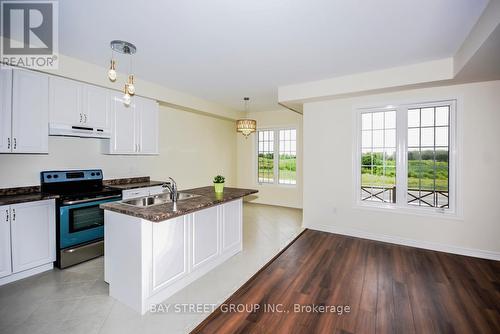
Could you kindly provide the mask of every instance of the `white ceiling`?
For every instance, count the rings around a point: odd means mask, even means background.
[[[140,78],[242,110],[242,96],[251,96],[251,111],[277,109],[277,90],[278,86],[415,63],[452,56],[460,46],[487,4],[488,0],[213,0],[151,0],[147,1],[127,0],[60,0],[59,32],[61,53],[104,66],[108,65],[110,56],[109,41],[115,39],[123,39],[137,44],[138,52],[134,59],[134,73]],[[126,65],[121,62],[118,66],[122,68]]]

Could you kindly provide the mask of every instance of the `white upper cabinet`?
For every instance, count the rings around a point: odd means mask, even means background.
[[[110,127],[110,118],[109,113],[110,109],[111,95],[109,90],[99,87],[86,84],[83,87],[83,112],[84,120],[86,125],[100,130],[108,130]]]
[[[36,72],[17,69],[13,69],[12,100],[12,124],[11,145],[13,153],[48,153],[48,76]]]
[[[139,97],[133,97],[132,102],[128,107],[124,104],[120,94],[114,94],[111,104],[111,131],[112,135],[109,143],[104,145],[104,151],[108,154],[150,155],[154,154],[158,154],[158,104],[156,101]]]
[[[82,83],[77,81],[51,76],[49,80],[50,135],[57,135],[92,136],[109,138],[110,124],[110,90],[100,87]]]
[[[2,66],[0,68],[0,153],[4,153],[11,152],[11,112],[12,90],[12,69]]]
[[[64,124],[69,126],[82,123],[84,119],[81,106],[82,85],[78,82],[75,81],[57,77],[49,77],[49,121],[52,123]]]
[[[158,108],[158,103],[153,100],[136,97],[136,103],[138,111],[138,139],[139,145],[138,149],[141,154],[158,154],[158,133],[159,129],[158,122],[159,113]]]
[[[136,128],[135,126],[136,112],[136,107],[134,103],[131,103],[128,107],[124,104],[120,97],[115,96],[112,101],[111,122],[112,136],[110,140],[109,154],[137,154]]]

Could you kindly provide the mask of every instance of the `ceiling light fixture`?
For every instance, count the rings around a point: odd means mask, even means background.
[[[110,47],[112,50],[112,56],[110,68],[108,71],[108,77],[110,81],[115,82],[117,77],[116,68],[116,62],[114,58],[114,51],[126,55],[131,56],[135,54],[137,50],[136,46],[129,42],[118,40],[114,40],[110,42]],[[129,106],[131,102],[131,96],[135,95],[134,76],[132,73],[132,58],[130,58],[129,69],[128,73],[127,82],[125,83],[123,101],[126,106]]]
[[[246,119],[241,119],[237,120],[236,124],[237,132],[241,133],[245,136],[246,140],[250,134],[256,131],[257,124],[256,120],[250,119],[244,118]],[[244,97],[244,99],[245,113],[248,114],[248,109],[249,97]]]

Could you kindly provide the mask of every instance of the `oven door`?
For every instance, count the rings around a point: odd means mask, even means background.
[[[122,195],[117,195],[110,198],[87,202],[70,204],[66,205],[63,203],[60,207],[60,218],[59,235],[60,249],[62,249],[95,240],[102,239],[104,236],[104,210],[99,208],[99,204],[120,200]]]

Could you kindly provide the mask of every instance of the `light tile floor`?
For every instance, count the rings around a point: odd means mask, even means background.
[[[76,334],[117,333],[121,334],[134,333],[187,333],[197,325],[211,312],[201,313],[174,313],[148,313],[142,316],[108,296],[108,286],[103,280],[103,257],[61,271],[57,269],[0,287],[0,333],[17,334],[55,334],[59,333]],[[163,303],[173,305],[195,303],[220,304],[276,254],[301,232],[302,210],[246,203],[244,207],[244,250],[168,299]]]

